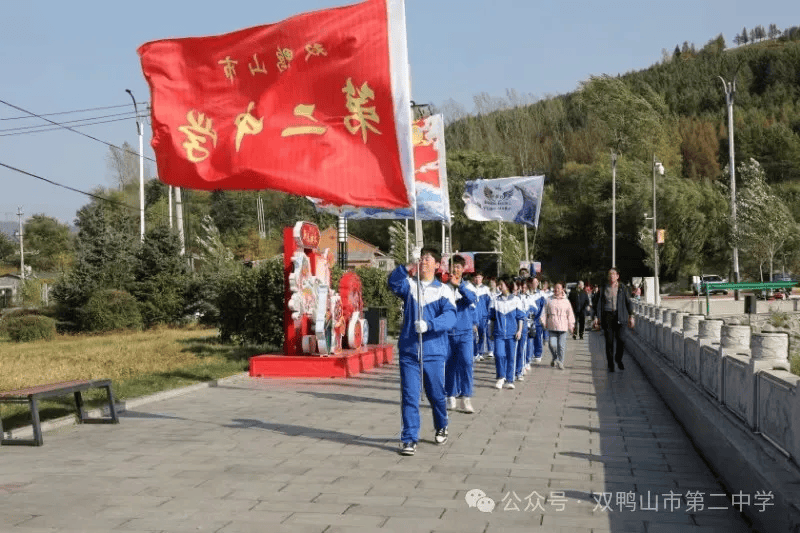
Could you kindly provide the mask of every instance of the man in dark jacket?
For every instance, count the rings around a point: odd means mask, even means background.
[[[586,293],[583,281],[579,281],[570,293],[569,300],[572,306],[574,314],[576,318],[577,326],[573,333],[573,339],[576,339],[578,336],[583,339],[585,328],[585,322],[587,307],[589,307],[589,297]]]
[[[624,285],[619,282],[619,274],[615,267],[608,270],[607,283],[598,291],[594,304],[595,314],[594,323],[595,327],[600,324],[604,333],[606,354],[609,372],[614,372],[616,363],[620,370],[624,370],[624,365],[622,361],[624,348],[621,332],[626,322],[630,328],[634,327],[633,307],[631,299]]]

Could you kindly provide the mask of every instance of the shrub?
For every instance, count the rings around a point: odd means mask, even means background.
[[[282,256],[278,256],[252,269],[245,269],[220,280],[220,288],[216,306],[219,311],[219,326],[221,339],[225,342],[238,341],[250,344],[266,344],[282,347],[284,338],[283,331],[284,295],[283,262]]]
[[[85,313],[86,329],[93,331],[106,331],[122,329],[142,329],[143,322],[138,303],[134,297],[127,292],[113,289],[101,289],[92,294],[84,309]]]
[[[4,318],[2,328],[11,340],[17,342],[27,342],[37,340],[50,340],[54,338],[56,334],[55,320],[49,317],[32,314],[14,314]]]
[[[387,308],[387,327],[388,333],[397,334],[399,330],[401,311],[401,301],[388,289],[388,273],[380,269],[369,267],[361,267],[355,271],[360,277],[362,282],[363,300],[365,308],[374,307],[383,307]]]

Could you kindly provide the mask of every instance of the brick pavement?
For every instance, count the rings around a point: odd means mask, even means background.
[[[745,532],[751,530],[734,510],[707,510],[711,507],[731,506],[730,500],[710,494],[725,493],[632,359],[623,373],[607,374],[603,355],[590,356],[588,341],[568,341],[566,371],[538,365],[515,390],[494,390],[494,367],[491,361],[476,363],[475,414],[451,413],[449,443],[435,446],[429,407],[423,409],[422,441],[414,458],[397,455],[400,422],[397,364],[344,380],[272,380],[238,376],[211,387],[138,406],[122,414],[120,426],[72,426],[46,433],[44,447],[0,447],[0,531],[5,533],[266,532],[457,531],[461,532],[542,531],[561,533],[621,532]],[[687,510],[686,491],[702,491],[706,509]],[[476,507],[468,506],[467,493],[476,489],[486,494]],[[658,496],[658,510],[641,510],[649,495],[651,508]]]

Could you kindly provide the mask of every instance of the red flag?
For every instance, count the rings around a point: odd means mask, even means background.
[[[414,199],[409,83],[403,0],[368,0],[359,4],[298,15],[279,23],[247,29],[220,36],[163,40],[144,44],[139,49],[143,71],[151,89],[153,140],[160,180],[172,185],[197,189],[275,189],[299,195],[321,198],[336,204],[390,208],[410,206]]]

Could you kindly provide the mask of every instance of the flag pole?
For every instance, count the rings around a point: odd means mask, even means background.
[[[421,271],[421,256],[416,267],[417,303],[417,320],[423,320],[423,297],[424,293],[422,290],[420,269]],[[416,400],[421,404],[421,399],[424,388],[424,368],[423,361],[424,357],[423,348],[423,336],[422,332],[418,332],[418,358],[420,373],[420,397]],[[423,245],[422,226],[422,221],[417,219],[417,210],[415,201],[414,213],[415,235],[415,247],[420,249]],[[422,426],[422,418],[420,415],[420,430]]]

